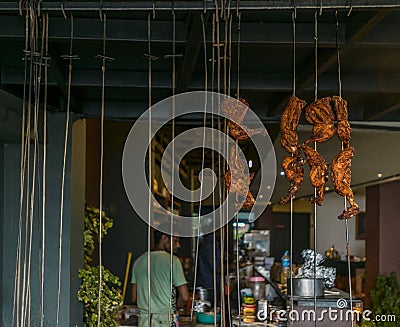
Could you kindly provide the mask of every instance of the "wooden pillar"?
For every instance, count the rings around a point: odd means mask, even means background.
[[[368,187],[366,195],[366,283],[366,296],[365,306],[369,308],[371,303],[370,290],[375,286],[377,275],[379,274],[387,276],[392,272],[396,272],[399,283],[400,281],[400,259],[399,255],[400,243],[400,238],[399,234],[400,228],[399,209],[398,205],[400,190],[400,181],[395,181],[389,183]]]

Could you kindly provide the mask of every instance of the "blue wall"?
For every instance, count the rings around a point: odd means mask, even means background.
[[[46,205],[45,262],[44,307],[44,326],[56,326],[58,275],[60,216],[61,186],[64,140],[65,120],[65,114],[50,114],[47,121],[48,130],[47,159]],[[0,169],[4,177],[2,185],[2,223],[0,248],[2,252],[1,271],[1,298],[2,311],[1,322],[4,327],[12,326],[14,291],[14,281],[16,269],[16,252],[17,254],[20,190],[20,160],[21,144],[4,144],[2,154],[4,159]],[[81,225],[71,220],[71,190],[70,186],[71,168],[71,141],[68,147],[67,164],[65,180],[63,223],[61,286],[59,326],[81,326],[81,317],[76,319],[76,312],[79,312],[79,305],[76,296],[76,285],[71,295],[71,283],[78,284],[77,271],[71,271],[71,262],[77,262],[82,259],[82,244],[73,244],[73,256],[71,256],[71,227],[75,233]],[[41,223],[41,196],[42,190],[38,182],[38,178],[42,179],[42,170],[36,178],[35,201],[32,229],[32,252],[30,269],[31,283],[31,307],[30,314],[31,326],[40,326],[40,279]],[[69,321],[73,310],[76,321]],[[33,144],[31,144],[31,157],[33,149]],[[25,225],[25,213],[22,220]],[[38,165],[42,167],[42,162]]]

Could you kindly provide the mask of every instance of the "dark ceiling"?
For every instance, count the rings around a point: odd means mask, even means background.
[[[311,102],[314,97],[314,11],[322,2],[322,13],[318,18],[318,96],[338,94],[338,85],[336,51],[336,22],[333,4],[337,4],[339,21],[338,40],[341,50],[341,68],[343,87],[343,96],[349,103],[351,121],[400,121],[400,6],[393,1],[354,1],[351,13],[347,1],[324,1],[312,3],[308,1],[297,1],[297,21],[296,67],[297,95]],[[251,107],[264,122],[275,122],[292,91],[293,60],[292,13],[290,1],[241,1],[239,5],[241,16],[240,65],[240,95],[248,100]],[[99,16],[100,2],[64,1],[66,20],[61,10],[62,2],[44,0],[41,4],[41,13],[49,12],[49,102],[51,110],[65,110],[68,64],[61,56],[69,53],[71,13],[74,17],[74,33],[73,52],[81,59],[73,61],[71,110],[82,115],[97,116],[100,110],[101,78],[101,60],[95,57],[103,50],[103,24]],[[106,80],[106,117],[134,119],[147,108],[148,99],[147,20],[148,12],[145,7],[151,8],[153,2],[113,2],[103,2],[102,13],[107,15],[107,32],[106,55],[116,60],[107,63]],[[217,87],[217,62],[212,72],[212,2],[205,1],[207,12],[203,14],[203,1],[175,1],[176,35],[176,82],[177,92],[203,90],[205,74],[201,14],[206,22],[205,26],[207,43],[208,83],[211,88],[211,75],[215,78],[214,91]],[[0,40],[1,88],[22,97],[24,80],[23,52],[25,41],[25,15],[19,16],[17,2],[1,2],[0,7]],[[172,14],[170,1],[154,2],[155,18],[151,17],[151,54],[159,59],[152,61],[153,103],[172,95]],[[219,2],[221,14],[221,2],[226,6],[230,3],[232,20],[231,65],[226,61],[226,74],[224,74],[224,60],[220,59],[221,65],[220,91],[224,93],[224,76],[228,76],[230,65],[232,94],[236,94],[237,70],[237,21],[236,2],[224,1]],[[220,20],[220,42],[224,44],[225,20],[223,16]],[[285,9],[263,9],[267,6]],[[223,58],[223,44],[220,49]],[[127,10],[120,10],[124,5]]]

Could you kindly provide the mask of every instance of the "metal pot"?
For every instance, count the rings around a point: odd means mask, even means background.
[[[314,278],[293,278],[293,296],[306,297],[314,297]],[[315,279],[315,292],[317,297],[320,297],[324,295],[324,279],[320,278],[316,278],[318,279]],[[288,294],[290,294],[291,283],[289,277],[287,280],[288,290]]]

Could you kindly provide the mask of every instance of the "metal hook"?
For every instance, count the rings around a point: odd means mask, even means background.
[[[203,0],[203,13],[206,13],[207,11],[207,7],[206,0]]]
[[[172,15],[175,16],[175,2],[176,1],[172,0],[171,4],[172,10]]]
[[[320,3],[319,16],[321,16],[323,11],[323,0],[320,0]]]
[[[66,18],[67,20],[67,15],[66,14],[64,4],[64,2],[65,1],[61,2],[61,10],[65,20]]]
[[[156,16],[155,3],[156,2],[152,1],[152,14],[153,20],[154,20]]]
[[[298,18],[297,17],[297,9],[296,0],[293,0],[293,5],[294,15],[294,19]]]
[[[349,3],[350,7],[348,12],[347,15],[349,17],[353,9],[352,2],[352,0],[349,0]]]
[[[236,5],[236,16],[239,17],[239,2],[241,1],[237,0]]]
[[[99,12],[99,16],[101,21],[103,21],[103,0],[100,1]]]

